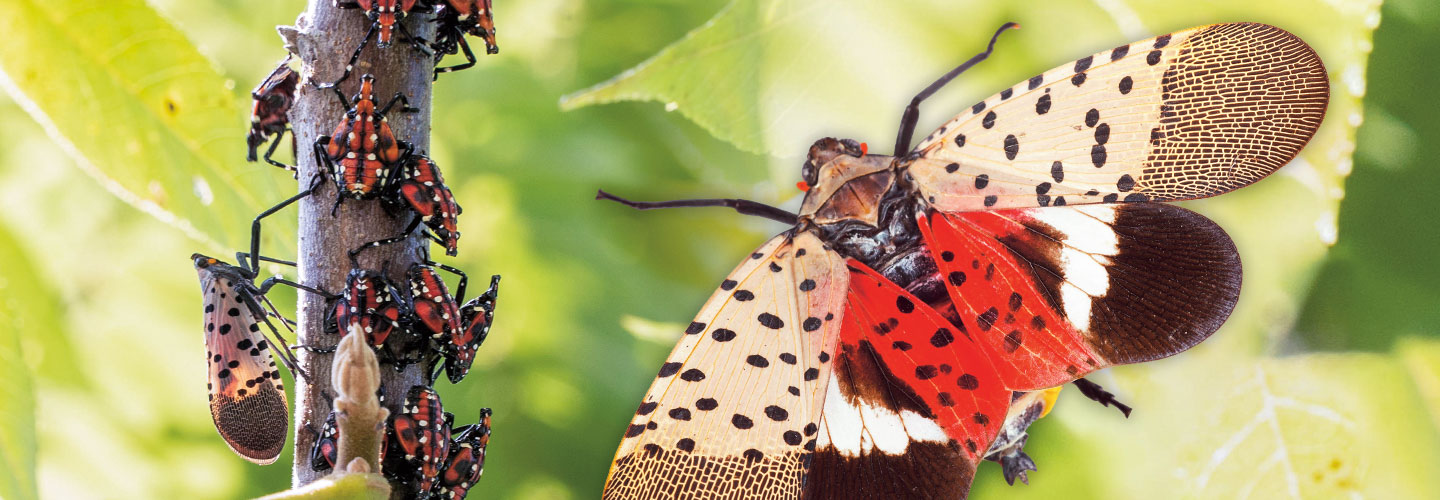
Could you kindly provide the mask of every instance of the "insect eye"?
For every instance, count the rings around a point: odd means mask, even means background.
[[[810,186],[814,186],[818,180],[817,175],[816,168],[813,162],[807,160],[803,167],[801,172],[802,178],[802,182]]]

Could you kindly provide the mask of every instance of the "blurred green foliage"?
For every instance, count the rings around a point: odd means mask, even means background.
[[[996,467],[981,467],[976,497],[1321,496],[1434,497],[1440,438],[1436,266],[1429,265],[1440,231],[1420,214],[1436,197],[1435,145],[1424,141],[1440,124],[1422,97],[1437,69],[1413,62],[1440,42],[1440,9],[1425,0],[1390,0],[1377,18],[1366,2],[1214,2],[1181,8],[1161,1],[1047,2],[1045,8],[971,1],[818,8],[816,2],[752,2],[653,0],[529,0],[496,3],[501,53],[437,82],[432,149],[463,206],[461,256],[450,262],[474,274],[503,273],[506,282],[494,329],[466,382],[438,387],[448,409],[467,422],[482,407],[493,407],[495,432],[479,492],[502,498],[585,498],[597,495],[621,430],[679,330],[665,324],[684,323],[736,261],[780,227],[719,210],[639,214],[591,201],[596,187],[647,199],[731,196],[795,205],[799,155],[813,138],[836,134],[888,145],[904,101],[938,74],[982,48],[984,36],[1005,19],[1023,23],[991,59],[926,106],[920,132],[992,91],[1072,58],[1153,34],[1210,22],[1248,20],[1274,23],[1305,37],[1325,58],[1335,83],[1332,114],[1303,159],[1253,188],[1191,206],[1220,221],[1235,236],[1247,264],[1245,296],[1230,325],[1193,353],[1145,367],[1115,369],[1097,379],[1138,409],[1129,421],[1069,393],[1053,416],[1036,426],[1028,449],[1040,465],[1029,486],[1005,486]],[[276,492],[288,486],[288,467],[256,467],[233,456],[216,435],[206,414],[198,297],[189,252],[229,255],[256,209],[293,191],[283,171],[243,162],[247,91],[284,55],[272,27],[291,23],[304,3],[173,0],[111,2],[0,0],[2,84],[21,103],[0,100],[0,123],[10,146],[0,149],[0,232],[13,235],[0,249],[0,363],[18,346],[34,384],[34,429],[27,428],[24,389],[0,394],[0,451],[16,487],[0,481],[0,495],[28,498],[24,435],[38,441],[37,489],[47,498],[232,498]],[[679,114],[652,103],[622,103],[560,111],[558,97],[605,81],[671,47],[697,41],[689,32],[721,13],[750,15],[713,45],[756,44],[705,79],[657,78],[629,98],[674,102]],[[185,232],[112,195],[118,185],[133,196],[194,225]],[[768,46],[748,34],[789,11]],[[707,108],[734,113],[742,119],[701,119]],[[713,70],[703,49],[684,62]],[[196,178],[206,179],[212,198],[196,195]],[[1371,27],[1383,17],[1368,64]],[[167,115],[169,96],[182,96],[174,116]]]

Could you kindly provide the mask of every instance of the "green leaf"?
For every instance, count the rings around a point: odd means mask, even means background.
[[[243,164],[246,111],[238,105],[230,83],[176,28],[140,0],[91,1],[83,0],[0,0],[0,33],[5,33],[5,49],[0,54],[0,84],[86,172],[119,198],[215,247],[236,247],[241,236],[248,233],[248,217],[279,198],[283,176],[270,167]],[[294,224],[277,220],[272,234],[289,234]]]
[[[48,327],[41,319],[54,319],[35,316],[24,297],[31,292],[25,288],[31,281],[23,280],[31,275],[29,262],[21,253],[7,228],[0,227],[0,275],[0,382],[0,440],[0,498],[16,500],[38,498],[35,477],[37,444],[35,424],[35,392],[29,365],[24,359],[22,341],[44,334]]]
[[[976,480],[980,492],[974,498],[1052,498],[1079,485],[1096,498],[1438,498],[1440,485],[1433,481],[1433,471],[1440,470],[1440,431],[1424,401],[1435,396],[1433,368],[1428,387],[1408,369],[1401,356],[1365,354],[1328,354],[1278,358],[1237,359],[1229,356],[1188,357],[1145,370],[1115,370],[1115,376],[1097,379],[1109,388],[1122,387],[1117,396],[1137,407],[1129,420],[1073,394],[1062,397],[1055,414],[1032,427],[1032,432],[1053,432],[1058,425],[1066,434],[1067,449],[1057,450],[1032,439],[1027,448],[1039,465],[1028,487],[1008,487],[999,480],[999,469],[982,469]],[[1426,346],[1433,362],[1436,344]]]
[[[1440,341],[1430,340],[1409,339],[1398,343],[1396,350],[1400,358],[1409,371],[1419,395],[1420,401],[1427,410],[1433,426],[1440,431]]]

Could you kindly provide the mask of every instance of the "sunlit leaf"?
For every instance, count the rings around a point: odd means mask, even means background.
[[[53,325],[45,322],[54,318],[35,315],[24,306],[29,305],[23,297],[29,293],[27,280],[20,279],[30,274],[29,263],[20,252],[8,230],[0,226],[0,285],[0,498],[13,499],[26,499],[37,498],[36,479],[36,460],[35,397],[32,376],[23,355],[22,340],[30,336],[39,335]]]
[[[1213,359],[1158,371],[1147,380],[1126,380],[1145,403],[1143,419],[1172,422],[1171,430],[1162,433],[1149,424],[1138,430],[1126,425],[1106,426],[1137,438],[1106,451],[1114,468],[1126,467],[1130,480],[1112,483],[1110,492],[1119,497],[1166,488],[1189,495],[1219,498],[1314,498],[1318,497],[1433,498],[1440,494],[1440,486],[1429,478],[1432,470],[1440,470],[1440,452],[1435,448],[1440,436],[1430,420],[1411,373],[1392,355],[1336,354],[1250,361]],[[1123,467],[1121,457],[1142,454],[1150,458]]]
[[[1401,360],[1409,371],[1421,402],[1428,413],[1435,429],[1440,430],[1440,341],[1409,339],[1398,345],[1396,351]]]
[[[238,106],[229,82],[168,22],[140,0],[94,1],[0,0],[0,33],[5,33],[5,50],[0,52],[0,83],[74,160],[77,164],[119,198],[199,239],[234,248],[248,226],[248,216],[279,197],[282,176],[268,168],[243,163],[246,111]],[[289,234],[286,223],[277,221],[275,234]]]

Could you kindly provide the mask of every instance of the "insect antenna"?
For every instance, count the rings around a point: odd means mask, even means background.
[[[792,225],[797,224],[799,219],[798,215],[776,207],[749,200],[737,199],[698,199],[676,200],[660,202],[638,202],[615,196],[602,190],[597,190],[596,199],[614,201],[638,210],[647,210],[669,208],[694,207],[729,207],[742,214],[762,217],[783,223]]]
[[[1000,34],[1011,28],[1018,28],[1019,24],[1012,22],[1007,22],[996,31],[990,40],[986,50],[974,56],[932,83],[914,97],[903,113],[894,151],[894,156],[901,157],[907,153],[910,147],[910,142],[918,119],[919,107],[920,103],[932,95],[960,74],[989,56]]]

